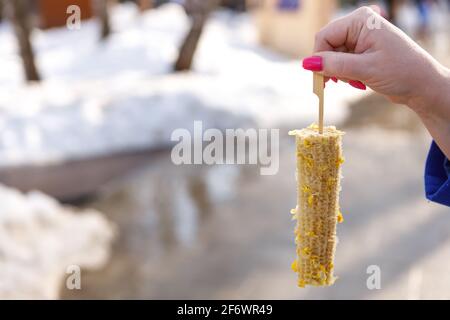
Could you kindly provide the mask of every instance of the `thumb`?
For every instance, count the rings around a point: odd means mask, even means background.
[[[328,51],[320,52],[315,55],[322,58],[322,70],[325,76],[330,77],[347,78],[345,79],[361,80],[363,81],[368,78],[368,66],[363,55],[359,54],[348,53]]]

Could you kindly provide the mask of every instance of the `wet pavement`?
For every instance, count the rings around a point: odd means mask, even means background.
[[[374,95],[353,108],[349,120],[345,124],[344,151],[346,162],[343,167],[344,177],[341,196],[341,205],[345,220],[338,228],[339,241],[336,257],[336,274],[339,278],[333,287],[300,289],[296,287],[296,277],[289,267],[295,255],[293,233],[294,225],[288,212],[296,202],[294,141],[286,135],[289,128],[281,130],[280,169],[278,175],[261,177],[258,166],[243,165],[193,166],[174,166],[170,160],[170,152],[163,152],[150,158],[148,165],[135,170],[124,178],[108,184],[99,192],[97,197],[84,205],[101,211],[118,226],[119,233],[110,262],[102,271],[82,272],[82,290],[71,291],[61,288],[62,298],[160,298],[254,299],[267,298],[273,299],[350,298],[389,299],[450,298],[450,240],[450,209],[427,202],[423,195],[423,167],[430,139],[414,115],[404,107],[397,108]],[[377,265],[381,271],[381,290],[367,289],[367,267]]]

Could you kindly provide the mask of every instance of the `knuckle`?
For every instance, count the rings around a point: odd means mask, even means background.
[[[356,11],[356,13],[360,16],[368,16],[366,15],[370,14],[374,13],[373,9],[367,6],[363,6],[359,8]]]
[[[323,30],[321,30],[315,34],[314,39],[315,43],[317,44],[321,42],[323,38]]]

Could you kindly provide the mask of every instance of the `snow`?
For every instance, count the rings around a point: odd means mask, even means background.
[[[170,135],[175,128],[192,128],[194,120],[204,120],[204,127],[228,128],[247,127],[277,127],[286,124],[301,128],[316,120],[316,99],[312,92],[312,75],[301,68],[300,60],[289,60],[258,45],[256,30],[248,14],[235,15],[225,11],[218,12],[211,17],[198,48],[193,73],[171,73],[171,67],[177,56],[179,45],[189,27],[189,21],[181,7],[175,4],[169,4],[141,15],[133,4],[115,6],[112,15],[114,33],[105,43],[98,41],[98,26],[95,21],[84,22],[80,30],[57,29],[46,31],[35,30],[33,37],[38,66],[45,80],[41,84],[24,85],[14,37],[10,26],[6,24],[0,26],[0,138],[0,166],[31,164],[43,164],[71,159],[79,159],[118,152],[171,145]],[[363,94],[345,84],[329,84],[326,94],[326,123],[339,124],[346,116],[348,102]]]
[[[54,299],[58,298],[62,279],[72,274],[70,267],[75,266],[82,268],[97,269],[105,265],[110,255],[111,245],[115,232],[115,227],[98,212],[90,209],[80,212],[68,207],[63,207],[50,197],[38,192],[32,192],[26,195],[12,189],[0,185],[0,201],[2,205],[0,216],[0,299]]]
[[[299,128],[313,122],[317,114],[315,98],[312,94],[312,75],[301,68],[299,60],[293,61],[259,46],[251,17],[245,14],[235,15],[225,11],[218,12],[211,17],[198,48],[193,72],[176,74],[170,71],[181,43],[189,27],[189,21],[181,7],[174,4],[166,5],[141,15],[133,4],[115,6],[112,17],[114,32],[108,40],[102,43],[98,39],[99,30],[96,21],[85,22],[79,31],[62,28],[44,31],[34,30],[32,39],[36,54],[36,62],[44,80],[38,84],[25,84],[14,35],[9,24],[0,24],[0,167],[27,165],[41,165],[73,159],[81,159],[118,152],[172,145],[170,134],[177,128],[193,129],[194,120],[204,120],[203,128],[276,127],[287,124]],[[0,290],[0,299],[17,298],[57,298],[69,266],[76,265],[82,268],[101,268],[109,257],[115,229],[100,212],[93,210],[77,210],[61,205],[55,200],[37,191],[26,194],[0,185]],[[362,94],[343,84],[329,84],[327,91],[327,122],[337,124],[346,117],[346,103]]]

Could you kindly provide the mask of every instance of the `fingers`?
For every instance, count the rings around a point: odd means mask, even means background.
[[[314,52],[329,51],[337,51],[335,50],[350,52],[354,51],[358,42],[359,36],[366,23],[368,15],[376,14],[374,10],[368,7],[362,7],[348,15],[333,21],[326,26],[316,34],[315,41]]]
[[[328,81],[332,77],[334,82],[336,78],[343,79],[356,79],[354,80],[348,80],[349,85],[365,91],[366,87],[361,81],[371,78],[367,67],[370,66],[368,54],[362,54],[367,49],[359,39],[367,23],[368,18],[379,12],[379,8],[375,7],[362,7],[348,15],[334,21],[329,24],[316,34],[314,50],[315,55],[303,60],[303,65],[305,69],[316,72],[322,72]]]
[[[368,78],[368,71],[367,69],[368,65],[366,61],[367,58],[363,55],[361,55],[350,53],[328,51],[317,53],[317,56],[309,57],[303,60],[303,67],[308,70],[316,72],[323,72],[324,76],[329,77],[335,77],[339,78],[364,80]]]

